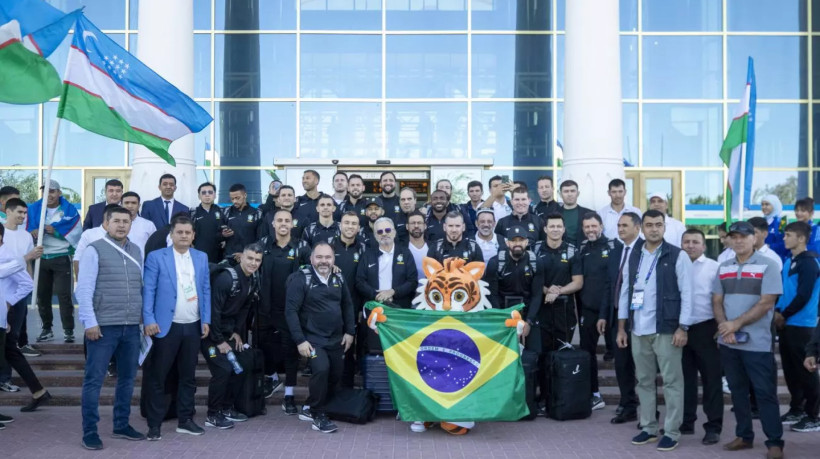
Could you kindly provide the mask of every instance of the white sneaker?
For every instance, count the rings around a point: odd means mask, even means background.
[[[427,428],[424,422],[413,422],[410,427],[410,430],[415,433],[421,433],[426,432]]]
[[[722,377],[722,390],[724,394],[731,394],[726,376]]]
[[[602,397],[593,395],[592,399],[591,400],[591,409],[594,410],[599,410],[604,408],[605,407],[605,403]]]
[[[9,392],[18,392],[20,391],[20,387],[9,382],[3,382],[5,383],[0,383],[0,391]]]

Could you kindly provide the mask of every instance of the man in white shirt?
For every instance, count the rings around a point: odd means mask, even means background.
[[[409,234],[409,242],[408,247],[413,256],[417,272],[419,282],[426,277],[422,268],[423,258],[427,256],[429,249],[428,245],[425,239],[426,224],[424,215],[420,211],[415,211],[407,216],[407,230]],[[492,213],[491,209],[489,212]]]
[[[484,262],[487,263],[492,257],[496,256],[499,250],[505,250],[506,244],[504,236],[495,233],[494,229],[496,226],[495,213],[490,209],[483,208],[478,211],[476,221],[477,230],[475,240],[482,252]]]
[[[722,367],[714,336],[718,333],[712,305],[712,285],[717,277],[719,264],[705,256],[705,235],[701,230],[692,228],[685,231],[682,237],[682,247],[692,262],[692,312],[687,344],[683,349],[684,407],[683,423],[680,430],[682,434],[694,434],[698,399],[699,374],[703,384],[703,410],[708,420],[703,426],[706,433],[702,441],[704,445],[711,445],[719,442],[722,426],[724,407],[722,388]]]
[[[126,208],[131,213],[132,219],[131,229],[128,235],[129,240],[138,246],[143,253],[145,253],[145,246],[148,239],[157,229],[154,223],[144,218],[139,215],[140,201],[140,197],[136,192],[130,191],[122,194],[122,206]]]
[[[512,210],[506,197],[506,192],[511,191],[517,186],[509,181],[505,183],[501,176],[496,175],[490,178],[488,182],[490,193],[490,197],[481,204],[478,208],[489,208],[493,210],[496,217],[496,221],[511,214]]]
[[[662,193],[657,192],[650,194],[649,204],[649,208],[659,211],[666,215],[665,219],[666,229],[664,235],[664,241],[678,247],[680,247],[683,234],[686,230],[685,225],[680,221],[675,219],[668,214],[668,203],[666,195]]]
[[[611,200],[610,204],[601,208],[598,212],[603,221],[603,233],[607,239],[614,239],[618,237],[618,230],[617,226],[620,218],[625,212],[632,212],[641,217],[641,212],[639,208],[625,204],[626,188],[626,184],[621,178],[615,178],[610,181],[608,185],[608,194]]]

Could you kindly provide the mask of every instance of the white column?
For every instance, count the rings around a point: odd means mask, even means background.
[[[193,96],[194,81],[193,10],[193,0],[140,0],[138,13],[139,23],[138,46],[138,58],[164,78],[188,95]],[[172,167],[151,151],[141,146],[136,146],[132,170],[130,189],[139,193],[143,201],[157,197],[159,177],[165,173],[172,173],[177,179],[177,191],[174,199],[190,207],[197,203],[196,190],[196,174],[194,154],[194,136],[190,134],[173,142],[170,151],[176,162],[176,167]]]
[[[622,149],[622,111],[620,65],[619,10],[618,0],[572,0],[566,2],[565,79],[563,180],[571,179],[579,183],[579,204],[596,210],[609,203],[606,186],[611,179],[624,177]]]

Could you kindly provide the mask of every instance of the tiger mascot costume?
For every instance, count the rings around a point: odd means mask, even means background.
[[[426,279],[421,279],[417,294],[412,303],[416,309],[451,311],[455,313],[473,312],[491,308],[487,283],[481,280],[485,269],[485,262],[473,262],[465,264],[465,260],[458,258],[446,258],[443,266],[436,259],[424,257],[422,266]],[[443,430],[453,435],[465,435],[475,426],[474,422],[443,422],[439,423]],[[387,320],[382,307],[373,308],[368,318],[368,326],[377,332],[376,324]],[[505,320],[506,327],[515,327],[519,336],[523,333],[524,321],[518,311],[513,311],[510,318]],[[415,421],[410,425],[413,432],[424,432],[435,423]]]

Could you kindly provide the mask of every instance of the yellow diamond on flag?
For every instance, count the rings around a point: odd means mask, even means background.
[[[385,362],[391,370],[438,404],[447,409],[458,403],[478,389],[511,364],[517,362],[519,354],[513,350],[489,338],[480,332],[454,317],[446,316],[419,330],[407,338],[391,346],[384,351]]]

